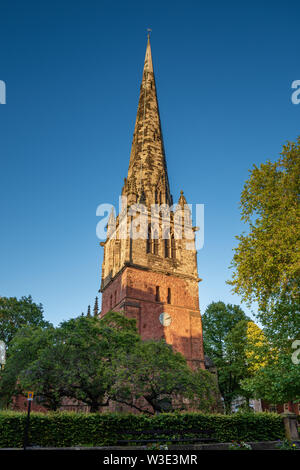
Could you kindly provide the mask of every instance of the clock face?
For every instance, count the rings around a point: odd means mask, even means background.
[[[172,320],[171,315],[167,313],[162,313],[161,315],[160,313],[159,319],[162,325],[165,326],[169,326],[171,324]]]

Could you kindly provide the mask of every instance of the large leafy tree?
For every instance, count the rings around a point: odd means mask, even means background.
[[[187,403],[197,409],[206,410],[215,405],[217,393],[214,377],[206,371],[193,372],[187,365],[185,358],[181,354],[173,352],[172,347],[163,341],[142,342],[137,332],[135,321],[115,312],[109,312],[102,318],[81,316],[62,323],[58,328],[27,327],[20,329],[11,342],[9,348],[9,359],[0,379],[0,396],[6,404],[12,396],[29,389],[34,390],[41,404],[52,410],[58,409],[66,397],[88,404],[92,412],[98,411],[100,407],[106,406],[113,400],[147,412],[153,413],[177,407],[184,408]]]
[[[242,320],[236,324],[227,336],[225,340],[226,346],[226,355],[231,358],[232,370],[235,371],[236,375],[245,378],[255,373],[255,371],[262,367],[266,360],[266,357],[269,351],[270,345],[265,336],[261,328],[252,321]]]
[[[248,377],[249,373],[247,366],[246,346],[247,336],[248,320],[241,320],[235,325],[225,338],[225,353],[223,371],[219,373],[223,377],[227,376],[227,380],[223,383],[226,388],[225,396],[232,398],[236,398],[238,396],[244,396],[248,402],[249,396],[243,391],[242,391],[240,383],[242,379]]]
[[[299,204],[300,182],[300,136],[296,143],[290,142],[284,145],[280,158],[275,162],[268,161],[259,167],[254,166],[250,173],[250,177],[246,182],[241,197],[241,218],[248,226],[248,234],[244,233],[236,237],[239,243],[235,250],[232,265],[234,271],[232,280],[228,282],[233,286],[234,292],[242,295],[243,299],[250,302],[257,301],[260,309],[260,320],[264,325],[268,325],[270,311],[277,302],[283,296],[292,303],[300,296],[300,209]]]
[[[256,349],[256,355],[262,353],[259,366],[253,376],[243,381],[243,388],[255,396],[276,403],[296,400],[299,395],[299,365],[292,363],[293,341],[300,338],[300,236],[300,208],[299,204],[300,182],[300,136],[295,143],[290,142],[285,145],[278,160],[273,162],[269,161],[252,169],[241,196],[241,211],[242,219],[248,226],[248,234],[244,233],[237,237],[239,243],[235,250],[232,266],[234,270],[233,277],[230,282],[235,292],[241,295],[245,301],[258,303],[258,317],[264,328],[264,333],[268,342],[268,352]]]
[[[293,350],[291,346],[293,342],[289,341],[284,348],[279,349],[271,348],[267,355],[262,354],[261,359],[261,366],[257,368],[255,372],[251,377],[247,378],[242,381],[242,387],[246,392],[254,397],[262,399],[270,403],[279,404],[279,403],[296,402],[300,402],[300,381],[299,364],[295,364],[291,359]]]
[[[248,322],[247,328],[243,334],[242,324],[238,324],[229,335],[235,344],[236,348],[240,347],[240,353],[237,359],[237,364],[243,360],[248,373],[242,377],[241,382],[242,393],[255,398],[259,398],[269,402],[277,404],[296,401],[300,399],[300,380],[299,365],[293,359],[293,341],[286,336],[283,341],[283,337],[275,332],[275,341],[273,335],[266,335],[265,332],[252,322]]]
[[[260,313],[260,317],[263,321],[264,327],[264,331],[270,342],[274,344],[277,348],[281,349],[281,348],[285,349],[286,344],[292,339],[300,339],[300,298],[293,298],[285,293],[283,293],[278,297],[276,301],[266,309]]]
[[[117,380],[114,386],[114,400],[149,414],[165,411],[170,411],[176,408],[182,409],[189,405],[206,412],[216,403],[216,384],[211,374],[206,371],[193,372],[188,366],[184,357],[179,353],[173,351],[172,347],[163,340],[158,341],[150,340],[143,342],[137,343],[135,348],[121,358],[117,372]]]
[[[212,359],[217,369],[219,389],[224,400],[226,411],[230,413],[232,400],[241,393],[240,381],[245,370],[237,372],[237,367],[233,368],[234,353],[228,349],[228,344],[227,337],[234,327],[240,322],[250,320],[243,311],[240,306],[236,305],[226,304],[220,301],[218,302],[212,302],[207,308],[202,318],[203,328],[204,349],[206,354]]]
[[[50,340],[38,354],[36,360],[32,360],[31,364],[24,366],[18,377],[18,387],[20,391],[29,390],[34,390],[38,403],[43,405],[47,409],[55,411],[61,406],[64,397],[68,395],[68,380],[73,372],[69,369],[70,365],[66,353],[66,346],[60,340],[57,335],[57,330],[50,336]]]
[[[188,392],[189,402],[192,408],[204,412],[219,412],[223,409],[220,397],[220,393],[217,381],[217,378],[215,374],[206,370],[198,369],[192,372],[192,384],[190,389]]]
[[[41,403],[49,409],[56,410],[61,404],[63,398],[68,397],[78,400],[90,405],[91,411],[97,411],[100,406],[108,405],[110,388],[115,380],[115,368],[118,363],[117,359],[124,351],[128,351],[140,340],[135,328],[135,321],[128,319],[120,314],[110,312],[102,319],[81,316],[62,323],[59,327],[46,330],[26,329],[20,330],[11,344],[9,358],[2,376],[2,396],[8,400],[13,393],[19,393],[27,389],[32,389],[41,399]],[[10,387],[5,393],[5,385],[9,382]]]
[[[239,305],[226,304],[221,301],[210,303],[206,309],[202,317],[203,335],[205,353],[211,357],[214,360],[223,358],[225,354],[225,339],[228,334],[237,323],[242,320],[249,320],[249,319]]]
[[[19,329],[10,342],[8,348],[8,358],[5,367],[0,374],[0,402],[2,406],[7,406],[13,396],[20,394],[24,391],[24,386],[21,384],[19,379],[22,372],[28,368],[33,362],[37,360],[40,354],[47,348],[51,349],[54,343],[55,329],[51,326],[44,328],[33,326],[26,326]]]
[[[55,343],[51,348],[46,348],[35,362],[21,374],[20,380],[28,385],[32,384],[46,399],[49,394],[54,393],[61,398],[65,396],[81,401],[90,406],[91,412],[98,411],[100,407],[109,405],[110,389],[115,382],[116,370],[118,366],[118,358],[125,352],[133,348],[135,344],[140,341],[135,325],[135,321],[114,312],[110,312],[101,320],[95,317],[86,317],[82,316],[62,323],[56,332]]]
[[[236,387],[233,392],[234,396],[242,396],[246,399],[246,404],[249,408],[249,399],[254,396],[253,392],[248,388],[243,386],[244,380],[251,378],[266,362],[266,358],[269,353],[269,344],[263,332],[253,321],[245,320],[241,320],[234,326],[225,339],[226,349],[226,364],[225,368],[236,381]]]
[[[31,296],[26,297],[24,296],[19,299],[12,297],[0,297],[0,340],[4,341],[7,347],[20,328],[27,326],[35,326],[44,328],[50,326],[50,324],[44,320],[43,311],[43,305],[34,303]]]

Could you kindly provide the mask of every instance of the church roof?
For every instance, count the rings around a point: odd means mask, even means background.
[[[165,154],[159,110],[153,66],[149,34],[148,36],[141,87],[132,145],[128,172],[127,183],[129,187],[135,187],[139,195],[144,191],[154,191],[159,186],[166,194],[166,202],[172,204],[172,198],[170,192]]]

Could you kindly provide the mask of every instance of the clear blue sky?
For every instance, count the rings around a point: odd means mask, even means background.
[[[300,122],[300,106],[291,103],[291,82],[300,78],[300,57],[299,1],[204,2],[198,1],[80,1],[8,1],[2,0],[0,11],[0,77],[7,85],[7,105],[0,105],[1,213],[0,256],[0,296],[19,296],[31,294],[34,300],[43,304],[46,318],[55,324],[86,311],[88,303],[93,304],[100,283],[102,254],[96,234],[96,206],[104,202],[115,203],[127,172],[146,44],[146,27],[152,28],[152,49],[171,188],[176,201],[182,188],[189,203],[205,203],[205,244],[198,256],[199,276],[204,279],[200,286],[200,306],[203,313],[210,301],[219,300],[240,304],[240,298],[232,295],[225,282],[230,276],[229,266],[236,236],[243,230],[238,208],[241,191],[251,165],[278,158],[283,143],[297,138]]]

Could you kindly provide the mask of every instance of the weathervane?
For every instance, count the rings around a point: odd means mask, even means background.
[[[147,34],[148,38],[150,38],[150,34],[152,31],[152,29],[148,28],[147,29]]]

